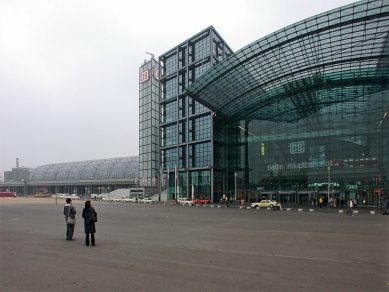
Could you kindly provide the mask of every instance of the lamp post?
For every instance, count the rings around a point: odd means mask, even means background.
[[[169,175],[170,171],[168,166],[166,181],[166,191],[167,199],[168,201],[170,197],[169,196],[169,185],[170,173]]]
[[[161,174],[159,180],[158,179],[158,171],[155,171],[154,182],[154,186],[157,186],[158,192],[158,201],[159,203],[161,199],[160,188]]]
[[[330,167],[328,167],[328,198],[327,198],[329,206],[329,211],[330,209]]]
[[[234,173],[235,179],[235,198],[234,198],[236,205],[237,203],[237,173],[236,172]]]
[[[179,189],[178,179],[177,175],[178,175],[177,167],[175,164],[175,171],[174,169],[175,173],[175,196],[176,202],[178,205]]]

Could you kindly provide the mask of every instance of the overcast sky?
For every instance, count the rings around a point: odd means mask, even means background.
[[[152,53],[157,57],[202,30],[212,25],[235,52],[252,42],[288,25],[322,12],[355,2],[350,0],[248,0],[230,1],[208,0],[186,1],[179,0],[119,1],[79,1],[19,1],[5,0],[0,3],[0,174],[15,167],[17,157],[20,161],[20,166],[35,167],[46,164],[130,156],[138,155],[138,70],[142,62],[150,57],[146,52]]]

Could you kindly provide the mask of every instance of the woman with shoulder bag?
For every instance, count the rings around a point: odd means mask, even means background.
[[[75,217],[76,211],[74,207],[73,205],[72,207],[72,202],[71,198],[67,198],[66,201],[66,203],[64,207],[64,213],[67,226],[66,235],[66,240],[70,240],[72,241],[74,240],[73,236],[74,232],[74,227],[76,223],[76,219]]]
[[[89,239],[89,234],[91,234],[91,245],[95,247],[95,239],[94,234],[96,231],[95,226],[95,222],[97,222],[97,214],[95,210],[92,206],[92,205],[91,201],[86,201],[85,204],[85,208],[83,209],[82,216],[84,219],[84,228],[86,236],[85,242],[88,247],[90,242]]]

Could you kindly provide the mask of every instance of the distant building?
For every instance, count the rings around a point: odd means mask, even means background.
[[[32,168],[24,167],[19,167],[17,168],[12,168],[12,171],[5,171],[4,174],[4,182],[9,182],[13,181],[16,182],[27,181],[32,170]]]
[[[115,158],[51,164],[40,166],[34,169],[22,168],[13,168],[11,172],[4,172],[5,176],[11,173],[15,180],[9,180],[0,184],[0,191],[10,191],[15,192],[19,195],[33,195],[38,192],[48,194],[62,193],[69,194],[75,194],[83,196],[87,195],[96,194],[109,193],[118,189],[124,189],[133,188],[137,190],[140,197],[146,194],[155,194],[156,190],[144,190],[144,185],[139,182],[139,160],[138,156],[131,156]]]

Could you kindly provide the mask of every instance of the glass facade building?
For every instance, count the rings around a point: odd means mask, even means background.
[[[158,133],[159,119],[159,66],[158,62],[152,57],[149,62],[144,62],[140,68],[139,73],[140,78],[139,83],[139,185],[157,187],[158,167],[158,161],[159,137]]]
[[[213,111],[203,104],[197,101],[186,94],[186,89],[195,82],[203,74],[234,53],[213,27],[210,27],[175,47],[159,57],[160,71],[161,71],[159,104],[160,112],[160,122],[159,127],[160,139],[159,156],[161,177],[165,177],[167,190],[167,198],[172,199],[178,197],[192,197],[197,198],[212,199],[212,185],[222,184],[222,174],[216,174],[223,166],[219,163],[215,162],[213,153],[220,150],[214,138],[216,118]]]
[[[84,161],[63,163],[50,164],[37,167],[38,168],[33,169],[29,176],[29,181],[33,182],[46,181],[81,181],[96,180],[135,179],[139,174],[139,159],[136,155],[131,157],[124,157],[108,159],[104,159]]]
[[[0,190],[10,190],[22,195],[31,195],[45,191],[45,194],[57,194],[61,193],[72,194],[77,194],[82,196],[94,194],[108,193],[117,189],[128,188],[136,188],[140,186],[138,181],[139,173],[139,156],[124,157],[63,163],[43,165],[29,171],[28,178],[19,183],[10,183],[0,184]]]
[[[159,104],[159,120],[154,120],[159,136],[155,145],[158,153],[158,163],[152,165],[150,177],[159,172],[161,191],[166,189],[169,200],[178,196],[210,199],[215,203],[224,196],[251,201],[267,198],[277,199],[284,203],[294,204],[309,203],[314,199],[334,197],[338,199],[365,198],[377,203],[378,195],[388,196],[389,157],[388,153],[389,69],[389,0],[361,1],[314,16],[284,28],[252,43],[234,53],[212,26],[208,28],[159,57],[159,96],[151,99]],[[154,156],[148,156],[147,161],[155,161]]]
[[[120,188],[141,188],[145,195],[159,193],[159,199],[168,200],[180,197],[218,201],[225,196],[250,202],[266,198],[277,199],[286,204],[309,204],[314,199],[334,197],[341,200],[368,198],[369,204],[378,204],[379,200],[389,197],[389,0],[372,0],[357,2],[316,15],[281,29],[234,52],[212,26],[174,47],[156,59],[145,60],[139,70],[139,156],[46,165],[34,169],[26,180],[26,173],[14,175],[7,171],[5,178],[14,181],[0,183],[0,189],[16,188],[17,193],[31,193],[28,188],[38,189],[48,186],[50,193],[74,191],[78,194],[98,193]]]

